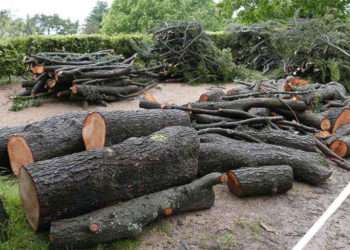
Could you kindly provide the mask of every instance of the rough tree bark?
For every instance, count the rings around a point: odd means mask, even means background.
[[[289,100],[283,100],[276,98],[247,98],[243,99],[239,99],[234,101],[216,102],[205,102],[191,103],[191,107],[195,108],[208,109],[214,110],[219,108],[224,109],[237,109],[247,111],[252,108],[257,108],[284,109],[288,109],[290,108],[296,111],[300,112],[305,111],[307,107],[305,103],[301,101]]]
[[[267,165],[290,165],[293,169],[295,179],[307,183],[314,185],[318,185],[323,183],[331,176],[332,172],[326,159],[321,154],[310,152],[306,152],[301,150],[293,149],[281,146],[266,144],[251,143],[235,140],[216,134],[206,134],[200,136],[201,140],[199,162],[199,175],[201,176],[213,172],[224,172],[235,169],[246,167],[257,167]]]
[[[169,127],[145,137],[131,138],[117,145],[99,150],[87,151],[45,161],[37,162],[23,167],[19,178],[20,193],[28,221],[34,230],[47,227],[51,221],[80,215],[117,202],[130,199],[150,193],[159,191],[173,186],[186,184],[194,179],[198,173],[199,139],[195,130],[187,127]]]
[[[256,196],[265,195],[272,195],[277,194],[284,193],[291,189],[293,185],[293,171],[291,167],[287,165],[278,165],[274,166],[264,166],[257,168],[245,168],[234,170],[228,171],[227,176],[227,184],[231,192],[240,197]]]
[[[163,217],[185,212],[210,208],[214,203],[215,196],[212,186],[221,183],[221,174],[217,173],[212,173],[189,184],[169,189],[134,199],[129,201],[105,208],[74,218],[57,221],[53,222],[50,229],[50,241],[54,249],[81,248],[85,248],[93,246],[97,244],[125,238],[134,238],[142,232],[145,226]]]
[[[278,145],[310,152],[317,152],[317,147],[315,139],[313,135],[299,135],[282,130],[263,129],[257,130],[246,127],[239,127],[235,130],[216,128],[200,130],[200,134],[209,133],[213,134],[218,134],[235,139],[237,139],[234,132],[238,132],[259,140],[268,144]]]

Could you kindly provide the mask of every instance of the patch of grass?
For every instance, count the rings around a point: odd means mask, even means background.
[[[5,85],[7,85],[20,82],[23,79],[17,76],[11,76],[11,78],[7,77],[1,77],[0,80],[0,86]]]
[[[160,222],[156,225],[155,230],[160,233],[164,234],[168,236],[170,236],[173,228],[173,226],[170,222],[166,220],[161,220],[163,221],[158,221]]]
[[[26,250],[30,249],[37,250],[49,250],[48,233],[39,234],[35,234],[27,223],[24,212],[21,205],[19,194],[17,181],[14,178],[0,177],[0,197],[4,202],[6,210],[10,218],[8,230],[8,241],[6,242],[0,243],[0,250]],[[134,250],[138,249],[140,242],[137,240],[122,240],[109,244],[104,244],[90,250]]]
[[[217,239],[217,242],[220,249],[231,249],[233,247],[237,247],[238,245],[238,243],[235,237],[232,233],[228,232],[226,232]]]
[[[261,229],[260,222],[258,221],[253,221],[242,219],[241,219],[236,223],[243,229],[249,229],[253,234],[256,239],[260,237],[262,232],[262,227]]]

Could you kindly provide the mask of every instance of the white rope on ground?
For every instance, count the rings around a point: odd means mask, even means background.
[[[306,246],[315,235],[324,225],[327,221],[339,208],[345,200],[349,197],[350,193],[350,182],[343,190],[339,195],[328,208],[324,213],[314,224],[303,237],[299,241],[293,248],[293,250],[301,250],[305,248]]]

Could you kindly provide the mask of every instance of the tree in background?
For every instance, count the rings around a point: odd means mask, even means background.
[[[24,31],[25,26],[22,20],[20,19],[16,19],[12,17],[10,12],[7,10],[0,10],[0,37],[19,36],[24,34],[23,29]]]
[[[102,26],[102,22],[103,18],[108,11],[108,6],[107,2],[103,1],[98,1],[93,9],[89,15],[86,19],[85,25],[83,31],[85,33],[89,34],[98,33],[100,30]]]
[[[274,19],[286,19],[295,16],[312,18],[313,17],[321,17],[330,12],[335,16],[342,18],[346,17],[349,13],[350,0],[331,0],[333,1],[325,0],[223,0],[219,5],[221,8],[221,13],[225,13],[226,17],[231,13],[231,16],[236,10],[237,20],[246,23],[251,23]]]
[[[166,21],[185,20],[196,20],[201,22],[207,30],[217,30],[222,28],[222,18],[219,17],[216,5],[213,0],[114,0],[114,1],[109,11],[103,20],[102,32],[109,34],[124,32],[145,32],[159,24]]]
[[[64,19],[58,16],[57,14],[53,15],[35,15],[31,17],[27,15],[26,19],[13,18],[10,12],[6,10],[2,10],[0,13],[0,37],[9,37],[29,35],[43,35],[60,34],[64,35],[71,34],[75,34],[78,32],[79,24],[78,22],[73,22],[68,19]]]

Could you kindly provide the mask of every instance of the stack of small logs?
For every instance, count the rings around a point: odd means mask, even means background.
[[[146,90],[155,86],[155,82],[159,76],[155,71],[158,67],[146,69],[134,65],[136,54],[126,59],[120,55],[116,55],[110,50],[96,52],[83,54],[63,52],[42,52],[25,58],[25,63],[32,74],[32,80],[22,81],[22,86],[25,90],[18,96],[29,96],[33,97],[44,96],[51,96],[65,100],[76,101],[106,105],[106,102],[110,102],[117,101],[132,97],[138,96]]]

